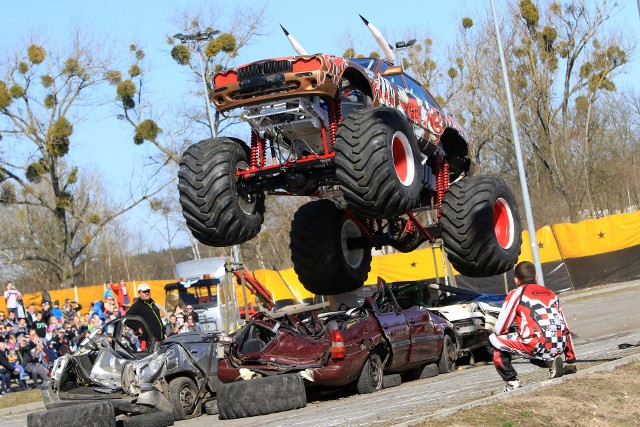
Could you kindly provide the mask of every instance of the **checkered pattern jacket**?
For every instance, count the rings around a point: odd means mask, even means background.
[[[495,326],[494,333],[490,337],[491,344],[500,350],[509,351],[520,355],[524,357],[545,360],[551,360],[556,356],[564,353],[566,361],[575,361],[575,354],[570,331],[563,313],[560,302],[556,294],[547,288],[534,283],[528,283],[520,286],[508,294],[503,304],[502,309]],[[517,331],[511,331],[512,326],[516,327]]]

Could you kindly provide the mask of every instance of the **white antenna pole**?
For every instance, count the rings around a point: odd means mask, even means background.
[[[306,51],[292,35],[281,25],[280,25],[285,35],[289,41],[296,53],[301,56],[308,55]]]
[[[363,17],[359,15],[365,24],[369,29],[377,42],[381,48],[388,62],[394,63],[395,57],[394,53],[389,46],[387,42],[381,32],[368,21]]]

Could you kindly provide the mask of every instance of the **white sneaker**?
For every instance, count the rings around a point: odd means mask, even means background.
[[[511,381],[507,381],[505,387],[504,392],[508,392],[521,387],[521,384],[519,380],[515,380]]]
[[[558,355],[553,360],[549,369],[549,378],[557,378],[562,376],[563,372],[564,364],[562,356]]]

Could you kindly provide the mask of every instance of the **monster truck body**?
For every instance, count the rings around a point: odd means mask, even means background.
[[[292,262],[301,282],[314,294],[337,294],[361,287],[370,269],[371,248],[389,245],[404,253],[415,249],[423,242],[442,238],[449,260],[459,272],[473,277],[499,274],[512,268],[520,252],[521,228],[515,199],[505,182],[496,177],[474,176],[470,143],[463,129],[439,107],[431,95],[397,66],[380,59],[362,58],[350,60],[323,54],[259,61],[215,74],[210,97],[220,113],[241,107],[252,131],[249,145],[235,138],[214,138],[194,144],[184,153],[179,174],[180,199],[188,227],[200,242],[214,246],[231,246],[254,238],[262,226],[265,194],[310,196],[319,199],[302,206],[294,216],[291,233]]]

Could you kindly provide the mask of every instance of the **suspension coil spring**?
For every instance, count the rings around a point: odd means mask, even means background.
[[[442,217],[441,216],[441,210],[442,200],[447,189],[449,184],[449,165],[445,158],[439,156],[435,158],[436,174],[436,200],[437,204],[438,218]]]
[[[328,107],[330,136],[332,148],[335,147],[336,136],[339,124],[342,120],[340,95],[339,90],[332,102],[329,102]]]
[[[258,140],[258,136],[257,132],[253,131],[252,130],[251,134],[250,161],[250,170],[254,170],[258,169],[259,153]]]

